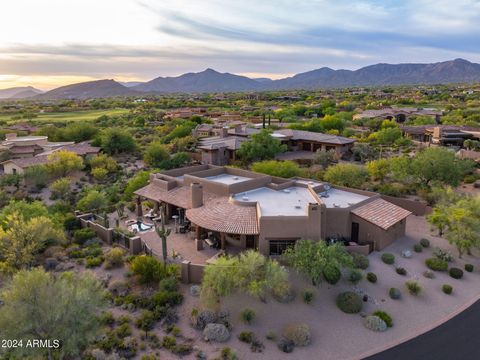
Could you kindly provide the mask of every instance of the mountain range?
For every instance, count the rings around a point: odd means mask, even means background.
[[[480,82],[480,64],[472,63],[462,58],[449,61],[429,64],[379,64],[367,66],[356,70],[335,70],[326,67],[298,74],[287,78],[276,80],[265,78],[254,79],[243,76],[227,73],[221,73],[209,68],[199,73],[188,73],[175,77],[159,77],[147,82],[136,82],[120,83],[113,80],[99,80],[63,86],[41,94],[40,91],[31,87],[23,88],[19,91],[11,89],[0,90],[0,98],[64,99],[69,98],[83,99],[90,98],[99,98],[119,96],[141,96],[145,94],[180,93],[196,93],[281,90],[335,88],[362,86],[408,85],[419,84],[473,83]]]
[[[19,99],[32,97],[42,93],[44,92],[40,90],[30,86],[26,86],[28,87],[17,87],[5,89],[0,89],[0,99]]]

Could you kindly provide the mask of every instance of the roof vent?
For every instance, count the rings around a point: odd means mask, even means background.
[[[337,208],[341,206],[340,205],[336,203],[334,203],[333,206]]]
[[[286,193],[290,193],[290,189],[284,189],[283,192]]]
[[[234,179],[232,180],[236,180],[240,179],[236,176],[232,178]]]
[[[295,205],[296,210],[297,209],[301,209],[301,206],[299,205]]]
[[[246,196],[243,196],[242,199],[243,201],[247,201],[250,199]]]

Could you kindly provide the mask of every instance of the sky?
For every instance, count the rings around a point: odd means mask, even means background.
[[[207,68],[254,77],[280,78],[326,66],[336,69],[355,69],[375,63],[434,62],[461,58],[480,63],[480,0],[364,0],[356,1],[334,0],[38,0],[0,0],[0,89],[16,86],[32,85],[45,90],[72,83],[107,78],[122,81],[145,81],[160,76],[176,76],[186,72],[197,72]]]

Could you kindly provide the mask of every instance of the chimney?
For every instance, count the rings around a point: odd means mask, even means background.
[[[201,184],[195,182],[190,185],[191,193],[191,207],[193,208],[197,208],[202,206],[203,204],[203,188]]]
[[[221,128],[220,131],[220,137],[223,138],[228,137],[228,127],[225,126]]]
[[[7,140],[11,140],[17,138],[17,134],[14,132],[10,133],[5,134],[5,139]]]

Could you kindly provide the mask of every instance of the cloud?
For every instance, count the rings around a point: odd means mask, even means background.
[[[42,24],[35,18],[21,23],[7,20],[0,23],[0,74],[70,76],[151,78],[161,75],[176,75],[189,71],[199,71],[208,67],[235,73],[291,74],[325,66],[352,69],[378,62],[435,62],[461,57],[480,62],[478,42],[480,35],[480,0],[455,0],[455,6],[448,0],[362,0],[353,2],[349,0],[279,0],[273,1],[239,0],[103,0],[87,23],[82,24],[66,5],[57,6],[42,14]],[[83,11],[79,0],[73,0],[76,11]],[[25,0],[23,2],[37,6],[34,0]],[[93,5],[96,0],[84,0]]]

